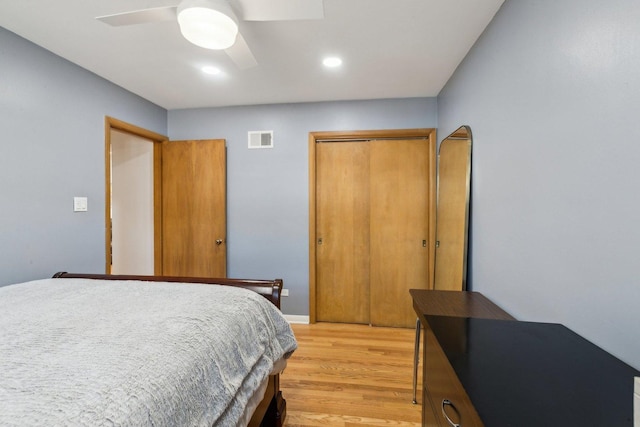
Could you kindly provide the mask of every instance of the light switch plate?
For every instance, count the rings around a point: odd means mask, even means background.
[[[88,201],[87,197],[74,197],[74,212],[84,212],[88,211]]]

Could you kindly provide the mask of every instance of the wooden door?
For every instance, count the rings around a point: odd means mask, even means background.
[[[369,324],[369,149],[368,144],[352,142],[318,144],[316,154],[317,163],[316,212],[317,281],[320,285],[317,289],[317,321]]]
[[[409,294],[409,289],[426,288],[429,281],[428,258],[429,178],[429,147],[426,140],[415,140],[371,141],[370,170],[371,189],[370,194],[370,234],[371,238],[370,253],[370,321],[371,325],[408,327],[414,326],[416,317]]]
[[[226,277],[226,157],[225,140],[171,141],[162,143],[162,222],[163,244],[163,275],[197,277]]]

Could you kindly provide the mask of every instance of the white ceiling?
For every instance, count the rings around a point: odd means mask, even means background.
[[[193,46],[181,36],[177,22],[163,22],[124,27],[112,27],[94,19],[99,16],[153,7],[175,6],[180,0],[0,0],[0,26],[21,36],[168,110],[203,107],[321,101],[436,96],[505,0],[324,0],[324,19],[303,21],[241,22],[240,30],[258,62],[257,67],[240,71],[222,51],[212,51]],[[342,56],[343,66],[339,69],[325,69],[320,63],[326,55]],[[217,76],[204,75],[200,70],[202,65],[215,65],[224,72]]]

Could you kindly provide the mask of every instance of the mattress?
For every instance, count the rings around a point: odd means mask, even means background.
[[[72,425],[237,426],[245,425],[247,408],[252,413],[250,399],[262,393],[260,389],[279,360],[288,358],[297,346],[292,330],[277,308],[262,296],[247,290],[227,286],[154,282],[107,281],[86,279],[45,279],[0,288],[0,426]]]

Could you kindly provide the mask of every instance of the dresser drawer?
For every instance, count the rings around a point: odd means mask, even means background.
[[[424,342],[423,353],[424,357],[423,376],[423,426],[451,427],[457,425],[461,427],[480,427],[484,425],[450,364],[438,341],[430,328],[426,327],[424,331]]]

